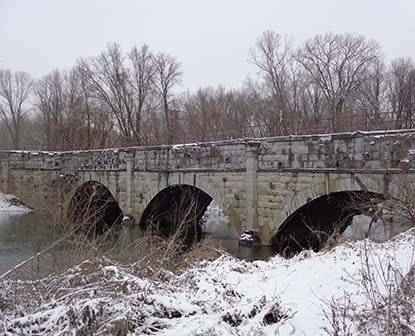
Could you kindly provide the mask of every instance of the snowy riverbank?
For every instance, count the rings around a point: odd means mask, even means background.
[[[5,194],[0,192],[0,212],[29,212],[32,210],[26,206],[15,196],[11,194]]]
[[[7,335],[41,334],[46,335],[144,335],[320,335],[334,334],[334,329],[341,327],[344,321],[351,334],[385,335],[385,320],[379,309],[383,300],[391,300],[395,313],[383,312],[393,317],[394,325],[415,330],[414,299],[412,294],[415,287],[414,276],[408,273],[414,264],[415,228],[385,243],[375,243],[370,241],[346,242],[330,251],[317,253],[306,251],[289,260],[276,256],[268,261],[244,262],[226,255],[215,260],[198,263],[178,275],[168,272],[159,272],[157,277],[151,279],[139,276],[140,263],[122,267],[104,258],[94,261],[87,261],[61,275],[32,283],[3,281],[0,287],[0,330],[6,330]],[[362,333],[363,328],[357,317],[361,316],[369,333]],[[404,298],[405,305],[392,300],[397,297]],[[371,293],[367,292],[368,278],[371,282]],[[340,316],[341,308],[346,306],[346,313]],[[408,283],[411,290],[406,293]],[[375,315],[375,306],[379,302]]]

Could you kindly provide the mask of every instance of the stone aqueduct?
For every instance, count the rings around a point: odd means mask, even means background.
[[[14,194],[35,209],[66,205],[78,187],[89,181],[97,181],[106,186],[118,202],[121,209],[139,219],[152,199],[166,188],[173,185],[188,185],[195,186],[211,196],[224,210],[237,230],[250,229],[258,231],[264,244],[268,244],[278,228],[291,213],[312,199],[334,192],[359,190],[375,192],[401,199],[411,188],[415,179],[415,130],[401,130],[399,131],[346,133],[326,135],[315,135],[233,140],[218,142],[167,146],[138,147],[66,152],[0,151],[0,191]]]

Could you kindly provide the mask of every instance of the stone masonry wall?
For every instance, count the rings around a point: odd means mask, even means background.
[[[226,210],[236,228],[240,231],[246,228],[258,229],[265,244],[286,217],[309,200],[330,192],[344,190],[368,190],[391,194],[399,194],[404,175],[406,186],[412,184],[415,168],[415,130],[396,132],[349,133],[320,136],[316,135],[237,140],[209,143],[168,146],[141,147],[69,152],[0,151],[0,191],[13,193],[35,208],[55,205],[64,206],[79,185],[92,179],[105,184],[117,200],[124,212],[132,213],[138,219],[151,199],[164,188],[173,184],[191,184],[207,192]]]

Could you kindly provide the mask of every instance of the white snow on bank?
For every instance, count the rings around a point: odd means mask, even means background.
[[[398,269],[405,276],[414,264],[415,230],[413,229],[385,243],[376,243],[369,241],[348,242],[328,252],[317,253],[306,251],[289,260],[277,256],[268,261],[245,262],[225,255],[214,261],[198,263],[178,276],[168,272],[161,272],[157,278],[149,279],[138,276],[136,272],[140,265],[121,267],[106,259],[93,262],[86,262],[59,277],[46,279],[32,285],[26,301],[15,287],[24,286],[23,282],[3,282],[3,294],[0,290],[0,298],[11,306],[3,311],[3,324],[9,335],[41,334],[46,335],[68,334],[115,335],[115,329],[123,326],[129,330],[128,335],[291,335],[326,335],[323,328],[331,330],[329,319],[325,317],[325,313],[331,314],[328,301],[341,302],[346,298],[354,302],[361,311],[370,311],[370,303],[362,285],[365,268],[374,276],[374,284],[382,293],[385,289],[381,270]],[[277,311],[275,323],[265,324],[270,311]],[[350,334],[358,335],[356,328],[350,321]],[[415,316],[410,316],[407,325],[415,326]],[[373,335],[384,335],[381,330],[373,330]],[[12,303],[14,293],[20,302]]]
[[[27,212],[31,211],[29,208],[21,204],[20,203],[18,199],[14,195],[10,194],[4,194],[0,192],[0,212]]]

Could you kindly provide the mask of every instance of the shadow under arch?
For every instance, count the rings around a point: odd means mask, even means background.
[[[354,216],[365,212],[375,205],[388,198],[384,195],[377,192],[359,191],[345,191],[335,192],[321,196],[313,200],[309,201],[291,214],[281,225],[272,239],[271,244],[273,251],[284,256],[289,257],[305,249],[312,249],[317,252],[324,246],[327,240],[332,234],[337,233],[342,234],[346,228],[350,225]]]
[[[99,182],[92,180],[80,185],[73,195],[68,205],[67,216],[70,222],[74,227],[78,227],[89,234],[98,235],[103,233],[109,229],[120,224],[122,220],[123,215],[122,211],[113,195],[106,186]]]
[[[182,240],[185,247],[189,247],[194,241],[200,241],[202,234],[201,220],[207,208],[213,199],[209,194],[199,188],[185,184],[178,184],[169,186],[159,192],[150,202],[147,206],[142,215],[139,224],[140,228],[144,230],[149,229],[163,237],[168,237],[178,233],[178,237]]]

